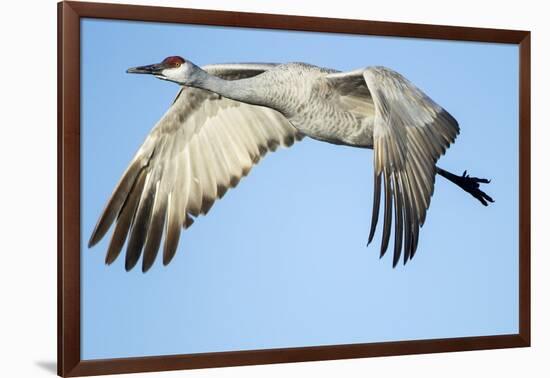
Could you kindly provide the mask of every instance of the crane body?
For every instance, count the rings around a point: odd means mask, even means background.
[[[90,238],[89,247],[94,246],[115,223],[105,262],[112,263],[127,243],[126,270],[132,269],[143,254],[142,271],[148,271],[155,260],[163,240],[163,263],[168,264],[175,254],[181,231],[191,226],[197,216],[206,214],[217,200],[237,184],[267,152],[274,151],[280,146],[290,146],[305,137],[329,143],[373,150],[374,186],[372,221],[368,239],[370,244],[375,234],[381,206],[383,210],[381,257],[387,250],[393,225],[393,267],[403,257],[404,264],[416,254],[420,229],[424,223],[438,174],[454,183],[485,205],[493,201],[479,186],[488,179],[453,174],[435,165],[437,161],[459,134],[458,122],[444,109],[399,73],[384,67],[368,67],[348,72],[342,72],[305,63],[248,63],[209,65],[201,68],[182,58],[176,56],[167,58],[160,63],[128,69],[128,73],[148,74],[179,84],[181,88],[172,105],[153,129],[126,170],[108,202]]]

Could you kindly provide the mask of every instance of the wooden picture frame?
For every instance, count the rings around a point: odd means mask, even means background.
[[[80,376],[260,364],[339,359],[519,347],[530,346],[530,32],[523,31],[337,19],[175,8],[74,2],[60,2],[58,6],[58,375],[63,376]],[[99,360],[82,360],[80,350],[81,303],[80,292],[80,158],[80,18],[93,18],[192,24],[338,33],[514,44],[519,46],[519,224],[519,333],[506,335],[340,345],[194,354]]]

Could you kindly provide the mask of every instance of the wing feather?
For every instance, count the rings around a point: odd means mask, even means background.
[[[186,161],[186,168],[189,174],[190,186],[189,199],[187,211],[195,217],[200,216],[202,207],[204,191],[203,190],[204,180],[201,184],[200,178],[201,172],[201,158],[195,138],[193,138],[187,147],[187,150],[189,157]],[[175,174],[179,174],[177,171]]]
[[[165,229],[165,237],[163,253],[163,264],[166,265],[172,260],[176,252],[179,241],[182,225],[182,218],[179,205],[180,197],[171,192],[168,198],[168,208],[167,219]]]
[[[127,245],[125,268],[128,271],[134,267],[139,259],[145,242],[149,226],[150,217],[155,198],[157,185],[150,173],[146,179],[146,180],[136,213],[131,232],[129,241]]]
[[[144,248],[143,256],[142,271],[145,272],[150,269],[158,253],[160,246],[166,217],[167,197],[161,193],[161,183],[157,182],[156,194],[149,228]]]
[[[135,158],[125,172],[117,185],[105,207],[102,215],[95,227],[88,244],[89,248],[95,245],[100,240],[101,240],[117,217],[121,210],[130,193],[131,189],[146,163],[148,158],[144,158],[140,156],[140,158]]]
[[[145,181],[146,173],[142,170],[141,170],[118,216],[114,232],[113,233],[107,251],[105,260],[106,264],[110,264],[115,261],[123,247],[125,242],[133,220],[135,212],[136,211]]]

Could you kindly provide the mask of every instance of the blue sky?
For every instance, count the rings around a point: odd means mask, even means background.
[[[510,45],[178,25],[87,19],[82,22],[82,237],[82,359],[174,354],[516,333],[518,328],[518,191],[518,53],[516,45]],[[178,90],[176,85],[149,77],[124,74],[127,67],[157,62],[170,55],[180,55],[198,64],[233,62],[280,62],[301,61],[345,71],[371,65],[384,65],[402,73],[458,119],[462,133],[437,165],[458,174],[467,168],[470,174],[494,180],[485,189],[497,201],[487,208],[439,176],[415,258],[404,267],[391,268],[391,255],[379,260],[380,231],[371,245],[366,247],[372,207],[372,151],[339,146],[308,140],[269,155],[238,185],[182,235],[177,255],[167,268],[158,261],[146,275],[138,269],[125,273],[123,257],[109,267],[103,264],[109,236],[91,250],[85,245],[110,193],[152,126],[164,113]]]

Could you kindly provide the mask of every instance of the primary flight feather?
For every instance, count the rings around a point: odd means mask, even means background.
[[[455,175],[436,166],[436,162],[459,134],[458,123],[451,115],[400,74],[385,67],[371,67],[344,73],[303,63],[273,64],[224,64],[199,67],[180,57],[168,57],[159,64],[130,68],[129,73],[151,74],[161,79],[177,83],[182,86],[173,103],[145,140],[115,188],[91,235],[89,248],[100,241],[114,223],[114,228],[106,255],[106,264],[113,263],[126,243],[125,269],[131,270],[142,256],[142,271],[147,271],[154,263],[163,241],[162,260],[165,265],[171,261],[176,251],[181,230],[190,227],[196,217],[206,214],[217,200],[237,184],[268,151],[274,151],[280,146],[289,146],[306,136],[329,143],[374,149],[374,199],[369,244],[374,236],[384,192],[381,255],[387,251],[393,222],[394,227],[393,266],[397,264],[402,253],[404,263],[414,256],[418,246],[419,231],[424,222],[434,188],[435,175],[439,174],[458,185],[485,205],[493,200],[478,187],[490,180]]]

